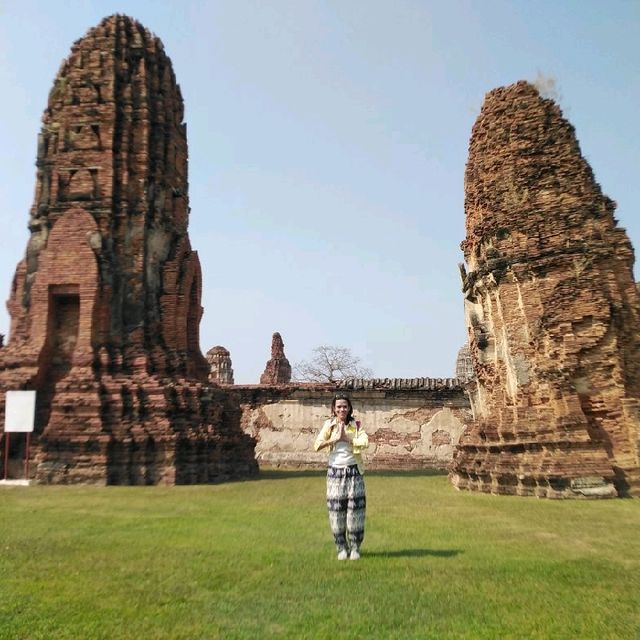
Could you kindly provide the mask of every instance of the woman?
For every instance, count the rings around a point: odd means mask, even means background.
[[[348,559],[356,560],[360,558],[359,549],[364,537],[364,532],[366,501],[361,452],[368,447],[368,438],[358,421],[354,421],[352,404],[348,396],[339,394],[334,397],[331,407],[332,418],[325,422],[316,439],[314,445],[316,451],[329,447],[329,456],[327,478],[327,501],[330,525],[338,552],[338,560]]]

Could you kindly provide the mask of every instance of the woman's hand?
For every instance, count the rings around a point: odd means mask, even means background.
[[[338,423],[338,424],[331,438],[330,439],[331,444],[335,444],[344,438],[344,426],[342,423]]]
[[[352,443],[352,438],[348,434],[346,430],[346,425],[343,423],[339,423],[338,425],[336,437],[336,442],[343,441],[348,443]]]

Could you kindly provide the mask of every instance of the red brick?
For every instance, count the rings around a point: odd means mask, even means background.
[[[0,389],[37,389],[38,397],[36,429],[33,441],[34,473],[39,481],[137,484],[207,482],[256,474],[254,443],[229,416],[235,416],[228,397],[207,384],[209,367],[199,348],[202,278],[197,253],[191,249],[188,234],[187,140],[182,98],[169,60],[159,39],[127,16],[111,16],[75,43],[53,84],[38,144],[36,194],[29,221],[31,235],[24,260],[17,267],[8,304],[11,321],[10,340],[0,352]],[[0,400],[0,419],[4,419],[4,392]]]

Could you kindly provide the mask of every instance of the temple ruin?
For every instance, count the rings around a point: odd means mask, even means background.
[[[363,455],[368,470],[448,469],[459,437],[471,420],[470,405],[463,388],[463,381],[455,378],[383,378],[379,379],[353,379],[330,383],[292,383],[285,385],[237,385],[227,390],[235,397],[242,410],[241,419],[242,429],[256,440],[256,456],[260,466],[292,468],[326,468],[327,456],[325,451],[315,452],[313,443],[320,427],[330,415],[331,402],[336,391],[346,391],[351,399],[357,419],[361,420],[369,435],[370,445]]]
[[[468,345],[464,345],[458,352],[456,360],[455,374],[456,378],[466,381],[472,380],[475,376],[473,365],[473,360],[471,356],[471,352]]]
[[[234,375],[230,353],[225,347],[219,345],[212,348],[208,351],[206,356],[209,367],[209,379],[212,383],[219,384],[234,385]]]
[[[292,370],[289,362],[284,353],[284,344],[280,333],[276,332],[272,335],[271,358],[266,364],[265,369],[260,379],[260,384],[271,385],[286,384],[291,381]]]
[[[29,221],[30,236],[25,257],[17,266],[8,304],[11,320],[10,339],[0,353],[0,390],[36,389],[38,398],[33,453],[35,478],[43,482],[142,484],[208,482],[255,475],[254,442],[239,428],[239,411],[220,390],[208,384],[209,367],[199,347],[201,276],[197,253],[192,250],[187,229],[189,216],[186,127],[181,93],[161,41],[130,17],[109,16],[73,45],[70,55],[63,63],[51,89],[38,141],[36,194]],[[4,421],[4,393],[0,395],[0,422]]]
[[[458,354],[455,379],[397,378],[341,381],[337,384],[291,384],[291,369],[280,333],[273,333],[271,355],[258,385],[235,386],[229,351],[218,345],[202,356],[199,343],[202,280],[198,255],[190,246],[186,127],[181,94],[161,42],[130,17],[112,15],[76,42],[54,81],[38,141],[36,193],[29,220],[30,237],[24,259],[18,264],[7,304],[12,323],[7,344],[0,334],[0,422],[4,424],[5,390],[37,390],[36,422],[31,457],[33,478],[47,483],[140,484],[213,482],[257,474],[256,452],[264,464],[314,467],[325,460],[310,449],[316,424],[323,421],[336,388],[349,392],[371,435],[370,463],[379,468],[441,467],[453,457],[451,480],[457,488],[493,493],[562,498],[640,496],[640,291],[633,278],[634,253],[628,238],[614,218],[615,203],[603,194],[581,152],[574,131],[557,106],[525,81],[489,92],[473,129],[465,178],[466,239],[462,244],[466,266],[461,267],[469,343]],[[12,448],[14,466],[24,451]]]
[[[486,492],[549,497],[598,497],[640,495],[639,443],[640,433],[640,300],[632,272],[634,256],[629,239],[614,218],[615,203],[603,194],[579,148],[574,130],[553,101],[543,98],[530,83],[520,82],[489,92],[473,128],[465,177],[466,240],[462,243],[466,265],[462,270],[466,322],[476,379],[467,384],[475,420],[461,438],[454,459],[451,477],[455,487]]]

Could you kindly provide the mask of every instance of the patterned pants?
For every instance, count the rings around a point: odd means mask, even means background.
[[[329,467],[327,474],[327,503],[330,525],[338,551],[349,547],[357,549],[362,543],[364,536],[366,501],[364,480],[356,464],[345,468]]]

